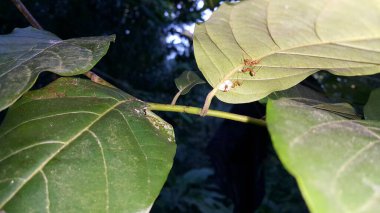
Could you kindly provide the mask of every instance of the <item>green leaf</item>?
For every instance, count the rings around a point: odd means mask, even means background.
[[[309,88],[302,85],[297,85],[289,89],[280,91],[274,92],[269,96],[268,97],[275,100],[286,97],[287,98],[302,98],[311,99],[320,101],[325,102],[328,100],[327,98],[323,96],[323,94],[317,92]]]
[[[368,75],[380,72],[380,30],[379,26],[380,14],[380,0],[370,0],[363,2],[355,0],[338,0],[334,1],[326,0],[319,1],[289,0],[246,0],[236,4],[223,4],[206,23],[196,26],[194,37],[194,47],[197,64],[208,82],[215,88],[224,81],[239,79],[243,84],[226,92],[219,91],[216,95],[222,101],[232,103],[241,103],[259,100],[272,92],[290,88],[318,70],[327,70],[333,74],[347,76]],[[259,64],[252,66],[245,66],[242,59],[257,60]],[[249,68],[257,72],[255,76],[240,71],[244,68]]]
[[[368,100],[368,101],[364,107],[364,115],[367,120],[380,120],[380,88],[372,91]]]
[[[44,71],[49,71],[64,76],[69,76],[81,74],[89,70],[104,56],[108,49],[110,42],[115,40],[115,36],[110,36],[90,37],[62,40],[51,33],[30,27],[21,29],[16,28],[11,34],[5,35],[0,35],[0,111],[6,108],[15,102],[24,93],[31,88],[40,73]]]
[[[202,84],[206,82],[201,79],[200,79],[198,75],[191,71],[184,71],[179,77],[174,80],[177,87],[181,95],[184,95],[188,93],[192,88],[198,84]]]
[[[200,79],[198,75],[191,71],[185,71],[177,78],[175,80],[176,87],[177,87],[179,91],[176,94],[173,99],[171,103],[171,105],[175,105],[180,95],[184,95],[188,93],[196,85],[205,83],[206,82],[201,79]]]
[[[299,97],[310,99],[318,100],[323,102],[327,102],[328,100],[327,98],[323,96],[323,94],[317,92],[307,87],[300,84],[285,90],[279,91],[274,92],[265,98],[261,99],[259,102],[263,104],[267,104],[268,99],[271,99],[276,100],[282,98],[301,98]]]
[[[270,134],[276,151],[285,167],[296,179],[311,212],[335,213],[340,212],[377,212],[380,207],[379,199],[380,171],[378,164],[380,160],[380,148],[379,144],[380,132],[380,122],[375,122],[359,120],[350,120],[325,110],[318,109],[303,101],[287,99],[269,100],[267,107],[267,121]]]
[[[94,83],[88,80],[69,78],[61,78],[44,88],[27,93],[10,108],[0,130],[0,208],[8,212],[144,212],[148,212],[159,193],[166,179],[172,165],[175,152],[174,134],[171,126],[149,111],[144,112],[145,104],[120,90],[107,87]]]
[[[318,104],[313,106],[314,108],[328,111],[336,114],[349,119],[359,119],[361,118],[357,115],[355,110],[350,104],[346,103],[337,103],[333,104],[327,103],[321,103],[323,104]]]

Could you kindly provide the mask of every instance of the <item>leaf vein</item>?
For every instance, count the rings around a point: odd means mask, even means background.
[[[45,167],[45,165],[49,163],[51,159],[52,159],[66,147],[68,146],[79,137],[92,126],[115,108],[120,105],[126,102],[127,101],[120,101],[112,106],[108,109],[106,110],[84,128],[81,130],[71,138],[61,147],[55,152],[50,155],[46,160],[41,163],[41,165],[25,178],[25,182],[19,185],[9,196],[4,199],[0,201],[0,208],[1,208],[11,199],[12,199],[25,184],[27,182],[32,178],[41,170]]]
[[[98,146],[99,146],[102,157],[104,170],[105,182],[105,188],[106,202],[106,206],[105,208],[107,213],[109,212],[109,184],[108,173],[108,169],[104,153],[104,150],[100,140],[94,132],[90,130],[87,130],[95,139],[97,142]]]
[[[71,112],[63,113],[53,114],[55,115],[50,115],[39,117],[24,121],[9,129],[2,134],[0,135],[0,139],[1,138],[8,134],[15,129],[17,129],[19,127],[34,121],[42,120],[48,118],[52,118],[63,115],[76,114],[93,114],[99,116],[99,114],[94,112],[86,111],[73,111]]]
[[[369,142],[369,143],[352,155],[344,162],[343,163],[337,170],[337,172],[336,172],[332,182],[332,188],[334,195],[336,192],[337,186],[337,182],[339,178],[348,167],[348,166],[356,160],[362,154],[366,151],[374,146],[379,144],[380,142],[380,141],[378,138],[377,140]]]
[[[300,53],[288,52],[279,52],[276,54],[293,55],[304,56],[311,57],[327,59],[337,60],[342,61],[352,62],[368,64],[376,65],[380,65],[380,63],[369,62],[363,61],[354,60],[350,59],[346,59],[340,58],[330,57],[318,55],[304,54]],[[351,68],[356,68],[354,67],[348,67]],[[328,68],[327,66],[326,68]]]
[[[37,146],[49,144],[63,144],[63,145],[66,143],[59,141],[44,141],[46,142],[42,142],[34,144],[33,144],[29,146],[22,148],[11,153],[1,159],[0,158],[0,163],[5,160],[19,153],[29,149],[33,148]]]
[[[59,41],[57,42],[52,44],[43,49],[30,57],[24,60],[20,63],[17,64],[7,71],[1,74],[0,73],[0,78],[10,72],[17,67],[22,65],[24,64],[33,58],[37,57],[39,55],[50,48],[51,48],[58,44],[60,44],[64,41]]]
[[[50,203],[49,192],[48,183],[48,179],[46,175],[42,169],[40,172],[44,180],[45,185],[46,201],[46,209],[47,213],[50,213]]]

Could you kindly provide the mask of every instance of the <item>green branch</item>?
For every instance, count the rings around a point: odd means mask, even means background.
[[[208,110],[206,116],[210,116],[215,117],[222,118],[235,121],[252,124],[260,126],[266,127],[266,123],[264,120],[242,115],[220,111],[214,110]],[[202,109],[200,108],[187,106],[175,105],[164,104],[152,103],[148,103],[148,109],[152,111],[157,111],[176,112],[185,113],[199,115]]]

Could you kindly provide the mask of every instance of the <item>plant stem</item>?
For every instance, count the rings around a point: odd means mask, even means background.
[[[92,81],[99,84],[113,88],[117,88],[110,83],[105,80],[97,75],[97,74],[91,71],[89,71],[83,74],[84,75],[90,79]]]
[[[264,127],[266,127],[266,122],[263,120],[255,118],[249,116],[239,115],[237,114],[220,111],[214,110],[208,110],[207,115],[205,116],[209,116],[216,117],[231,120],[240,122],[252,124]],[[200,108],[187,106],[175,105],[164,104],[152,103],[148,103],[148,109],[154,111],[159,111],[176,112],[192,114],[199,115],[202,109]]]
[[[43,29],[41,25],[38,22],[32,15],[29,11],[21,1],[22,0],[11,0],[13,3],[17,8],[24,16],[26,19],[34,28],[42,30]]]
[[[200,115],[202,116],[206,116],[212,100],[214,96],[215,96],[218,91],[219,86],[221,85],[227,80],[234,74],[240,70],[242,69],[243,65],[240,65],[232,70],[225,76],[224,77],[213,89],[214,90],[210,91],[205,100],[204,106],[203,107],[201,111],[200,110]]]
[[[182,90],[178,91],[176,95],[174,97],[171,103],[171,105],[175,105],[178,99],[182,92]]]
[[[207,97],[206,97],[204,105],[201,111],[200,112],[200,116],[206,116],[209,110],[210,105],[213,98],[218,91],[218,86],[214,88],[213,89],[212,91],[208,93]]]

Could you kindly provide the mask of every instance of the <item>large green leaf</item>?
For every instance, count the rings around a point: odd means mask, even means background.
[[[58,37],[48,32],[29,27],[21,29],[16,28],[11,34],[5,35],[0,35],[0,111],[6,108],[16,101],[24,93],[31,88],[40,73],[44,71],[50,71],[63,76],[69,76],[81,74],[91,69],[104,55],[108,51],[109,43],[116,38],[112,36],[88,37],[64,40],[59,39]]]
[[[316,1],[294,0],[247,0],[234,4],[223,4],[206,23],[196,26],[194,37],[194,46],[197,63],[208,82],[215,88],[226,80],[234,81],[235,79],[242,81],[242,85],[225,92],[219,91],[216,95],[220,100],[231,103],[240,103],[258,100],[275,91],[287,89],[319,70],[327,70],[333,74],[349,76],[374,74],[380,72],[380,0],[368,0],[363,2],[355,0],[324,0]],[[257,71],[255,76],[241,72],[243,65],[243,59],[258,60],[259,64],[251,68]]]
[[[121,91],[96,84],[88,80],[68,78],[61,78],[43,89],[27,93],[11,107],[0,129],[0,208],[10,212],[148,212],[161,189],[171,168],[176,147],[172,127],[149,111],[144,112],[144,103]]]
[[[312,100],[307,101],[294,99],[269,100],[267,107],[267,119],[269,131],[276,151],[285,167],[296,179],[311,212],[331,213],[358,212],[377,212],[380,208],[380,188],[380,169],[379,165],[380,157],[380,122],[357,120],[349,120],[334,113],[325,110],[317,109],[309,104]]]

